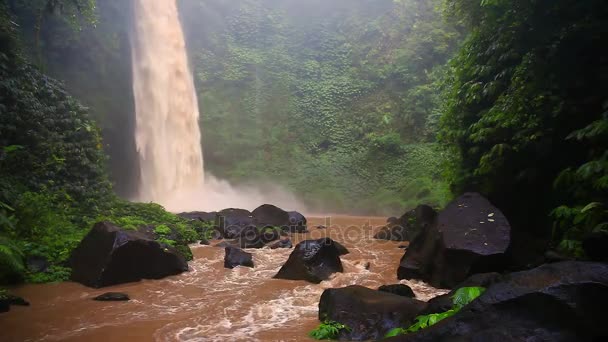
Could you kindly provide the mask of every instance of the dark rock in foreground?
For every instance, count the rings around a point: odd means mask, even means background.
[[[446,294],[435,297],[428,301],[428,306],[422,314],[440,313],[452,309],[453,305],[452,297],[455,293],[457,289],[464,287],[482,287],[486,288],[502,280],[503,276],[498,273],[493,272],[489,273],[476,274],[468,278],[463,282],[455,286],[453,290]]]
[[[423,229],[420,233],[410,244],[398,268],[398,279],[421,279],[428,282],[436,287],[450,288],[463,281],[472,274],[504,270],[506,261],[505,254],[510,242],[510,226],[503,214],[486,199],[478,193],[466,193],[449,204],[437,217],[435,223]]]
[[[339,252],[334,241],[328,237],[316,240],[307,240],[299,243],[274,278],[294,280],[305,280],[314,283],[320,283],[321,281],[329,279],[330,275],[336,272],[342,272],[343,268],[339,256]]]
[[[29,306],[30,304],[29,302],[22,298],[11,294],[4,293],[0,293],[0,313],[9,311],[11,305],[25,306]]]
[[[215,225],[223,238],[232,239],[239,237],[243,230],[249,227],[255,227],[254,219],[250,211],[242,209],[228,208],[230,209],[224,209],[217,213],[215,220]]]
[[[127,294],[123,293],[115,292],[108,292],[93,298],[93,300],[100,301],[126,301],[130,300],[130,298]]]
[[[342,244],[335,241],[334,240],[334,244],[337,249],[340,256],[345,255],[350,253],[350,251],[344,246]]]
[[[241,232],[240,236],[236,239],[235,243],[242,248],[262,248],[268,243],[280,239],[281,235],[279,229],[280,228],[268,227],[260,228],[252,227],[248,227]]]
[[[415,298],[415,294],[412,289],[408,286],[403,284],[394,284],[390,285],[383,285],[378,288],[378,291],[386,292],[389,293],[410,298]]]
[[[386,341],[422,342],[441,341],[605,341],[608,336],[608,327],[605,323],[605,311],[608,306],[608,264],[600,263],[567,261],[559,263],[547,264],[531,270],[506,275],[503,280],[490,286],[485,293],[454,316],[417,333],[391,338]]]
[[[239,266],[251,267],[252,269],[254,266],[252,256],[252,254],[245,252],[238,248],[234,247],[226,247],[225,250],[224,267],[232,269],[233,268]]]
[[[590,234],[585,237],[582,243],[582,247],[586,254],[591,260],[596,261],[608,262],[608,232],[595,232]]]
[[[392,217],[387,220],[387,226],[383,227],[378,233],[374,235],[374,239],[380,239],[396,241],[413,241],[424,229],[433,224],[437,214],[434,209],[427,205],[420,205],[412,210],[407,212],[398,219]]]
[[[72,268],[71,280],[96,288],[106,286],[136,281],[143,279],[159,279],[167,276],[179,274],[188,270],[188,264],[182,255],[176,250],[169,246],[163,246],[141,233],[133,231],[126,231],[107,222],[98,222],[91,230],[72,253],[69,262]]]
[[[276,241],[276,242],[269,245],[269,246],[271,249],[284,248],[293,248],[293,245],[290,239],[281,239],[283,240]]]
[[[319,304],[319,321],[330,320],[347,325],[352,331],[342,331],[339,339],[354,340],[373,340],[380,339],[392,328],[410,325],[414,319],[427,306],[424,302],[386,292],[379,291],[356,285],[341,288],[327,289],[322,294]]]

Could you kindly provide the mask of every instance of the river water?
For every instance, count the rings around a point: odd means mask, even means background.
[[[381,285],[397,283],[396,270],[404,250],[397,247],[405,243],[371,239],[374,233],[385,223],[385,218],[373,217],[334,216],[309,218],[309,234],[292,234],[294,244],[302,240],[328,236],[346,246],[352,252],[341,257],[345,273],[338,273],[331,279],[320,284],[312,284],[302,281],[271,279],[287,259],[292,249],[252,249],[255,269],[239,267],[231,270],[223,267],[224,249],[210,246],[192,245],[194,260],[190,262],[190,272],[160,280],[147,280],[99,289],[92,289],[73,282],[22,286],[11,290],[31,302],[31,307],[12,307],[10,313],[0,314],[0,329],[2,341],[250,341],[308,341],[307,333],[319,323],[317,317],[319,298],[324,289],[355,284],[376,288]],[[443,292],[420,282],[401,280],[411,286],[419,299],[427,300]],[[90,299],[108,291],[124,292],[130,295],[130,302],[98,302]],[[316,229],[316,225],[325,225],[328,229]]]

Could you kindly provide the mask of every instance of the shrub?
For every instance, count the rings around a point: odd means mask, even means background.
[[[341,331],[350,331],[351,329],[347,326],[343,324],[333,321],[325,321],[319,325],[316,329],[312,330],[309,334],[310,337],[318,340],[333,339],[337,339]]]

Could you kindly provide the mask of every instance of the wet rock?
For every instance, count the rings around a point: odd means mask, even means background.
[[[482,287],[486,288],[502,280],[503,276],[501,274],[494,272],[487,273],[475,274],[456,286],[455,286],[453,290],[443,295],[438,296],[428,301],[428,306],[422,314],[440,313],[449,310],[453,307],[453,302],[452,297],[455,293],[457,289],[464,287]]]
[[[299,243],[274,278],[294,280],[305,280],[314,283],[318,283],[329,278],[332,273],[344,271],[339,256],[339,252],[334,241],[328,237],[316,240],[307,240]]]
[[[591,260],[596,261],[608,262],[608,233],[604,232],[595,232],[588,235],[583,239],[582,246],[586,254]]]
[[[307,227],[307,221],[305,217],[300,213],[296,211],[290,211],[288,212],[289,218],[289,229],[287,229],[291,232],[298,233],[304,233],[308,232]]]
[[[199,244],[202,245],[210,245],[210,243],[206,238],[205,240],[204,238],[200,240]]]
[[[279,228],[271,227],[258,228],[254,227],[248,227],[242,231],[239,237],[235,241],[236,244],[242,248],[263,248],[267,244],[272,241],[279,240],[281,236]]]
[[[27,258],[26,262],[28,270],[32,273],[36,273],[45,272],[49,266],[48,261],[45,257],[36,256],[32,256]]]
[[[243,209],[229,208],[230,209],[225,209],[217,213],[215,220],[215,225],[223,238],[230,239],[234,239],[240,236],[240,235],[245,228],[255,226],[255,222],[251,212]]]
[[[408,248],[408,245],[399,245],[398,248],[400,249],[404,249],[404,250]]]
[[[270,244],[269,246],[271,249],[284,248],[293,248],[293,245],[290,239],[283,239]]]
[[[317,229],[327,229],[327,227],[323,225],[318,225],[314,227]]]
[[[22,298],[11,294],[0,292],[0,313],[9,311],[11,305],[25,306],[29,306],[30,304],[29,302]]]
[[[232,240],[225,240],[216,244],[214,247],[224,248],[229,247],[238,247],[239,245],[240,244]]]
[[[421,279],[428,282],[436,287],[451,288],[475,273],[479,273],[504,270],[506,262],[505,253],[510,243],[510,226],[503,214],[486,199],[478,193],[466,193],[449,204],[437,217],[436,221],[432,225],[426,226],[410,244],[398,268],[398,279]]]
[[[393,294],[410,298],[415,298],[415,294],[412,289],[408,286],[403,284],[394,284],[390,285],[383,285],[378,288],[378,291],[388,292]]]
[[[235,247],[226,247],[225,250],[224,267],[232,269],[237,266],[254,267],[253,261],[251,253],[247,253],[240,249]]]
[[[334,244],[337,249],[340,256],[345,255],[350,253],[348,249],[341,244],[335,241],[334,240]]]
[[[608,264],[602,263],[568,261],[566,262],[547,264],[531,270],[506,275],[503,280],[490,286],[484,294],[453,316],[440,323],[414,334],[393,338],[387,341],[427,342],[436,341],[600,341],[608,338],[608,327],[605,323],[605,311],[608,304]]]
[[[409,241],[414,240],[419,233],[434,222],[437,214],[435,210],[429,206],[425,205],[420,205],[414,209],[407,212],[398,219],[392,217],[387,220],[387,226],[381,228],[379,232],[373,236],[376,239],[380,239],[396,241]]]
[[[217,214],[217,212],[202,212],[197,211],[193,212],[186,212],[177,214],[177,216],[179,216],[186,219],[193,220],[197,220],[205,222],[214,222],[216,218]]]
[[[130,298],[127,294],[123,293],[115,292],[108,292],[93,298],[93,300],[100,301],[126,301],[130,300]]]
[[[159,279],[167,276],[179,274],[188,270],[188,265],[182,254],[170,246],[162,246],[157,242],[141,233],[133,231],[126,231],[108,222],[98,222],[91,230],[72,253],[69,262],[72,269],[71,280],[78,282],[91,287],[100,287],[148,279]]]
[[[269,204],[264,204],[253,210],[252,214],[255,220],[258,227],[272,226],[277,227],[282,227],[290,225],[289,218],[289,214],[282,209],[276,206]]]
[[[319,304],[319,321],[329,320],[338,322],[348,326],[351,330],[341,332],[340,339],[353,340],[375,340],[380,339],[390,330],[396,327],[409,326],[415,318],[426,306],[424,302],[386,292],[374,290],[358,285],[352,285],[342,288],[327,289],[323,292]]]

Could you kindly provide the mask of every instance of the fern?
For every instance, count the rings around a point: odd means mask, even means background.
[[[327,321],[327,320],[322,323],[315,329],[310,332],[309,335],[312,338],[318,340],[329,340],[338,338],[339,334],[343,330],[348,332],[352,330],[347,326],[343,324],[333,321]]]

